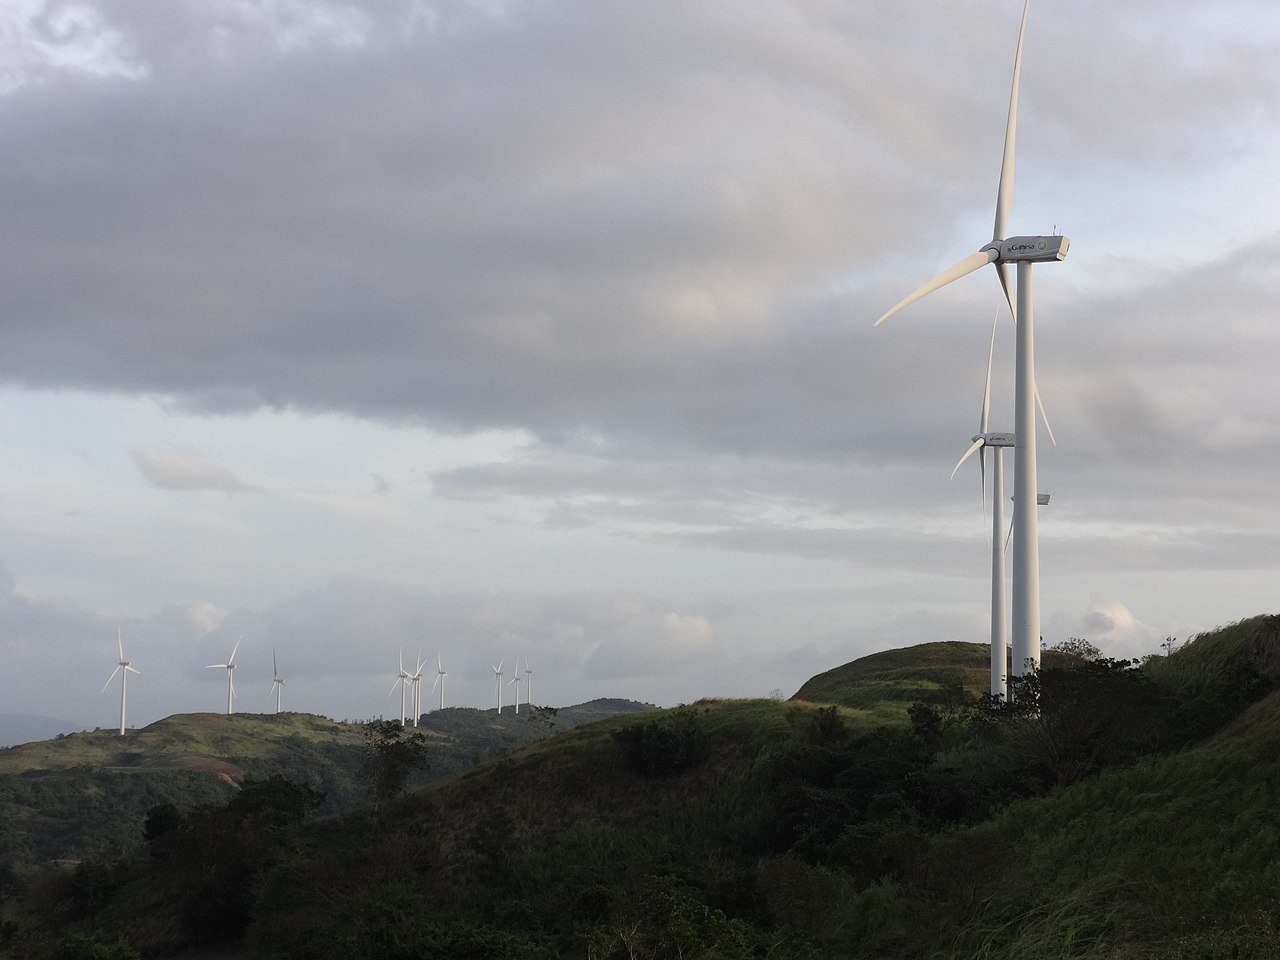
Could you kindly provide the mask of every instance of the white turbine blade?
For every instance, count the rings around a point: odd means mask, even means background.
[[[229,665],[225,663],[215,664],[207,665],[206,668],[211,669],[215,668],[224,669]]]
[[[999,254],[993,249],[980,251],[970,255],[929,281],[902,300],[883,315],[875,322],[876,327],[905,307],[955,280],[975,271],[993,261]]]
[[[393,684],[387,696],[389,698],[394,694],[397,688],[402,685],[404,677],[398,677],[396,681]]]
[[[999,183],[993,233],[993,240],[1005,240],[1007,220],[1013,197],[1018,98],[1023,44],[1030,0],[1025,1],[1015,55],[1008,115]],[[1007,296],[1009,287],[1002,276]]]
[[[273,648],[273,677],[278,678],[279,674],[278,672],[278,668],[276,652],[275,648]]]
[[[239,646],[243,638],[242,634],[237,640],[234,646],[231,654],[227,662],[228,665],[234,663],[234,659]]]
[[[433,682],[432,693],[436,690],[438,685],[439,685],[442,674],[441,673],[437,673],[436,679],[434,683]]]
[[[103,687],[101,692],[105,692],[121,669],[121,665],[117,665]]]
[[[971,456],[985,445],[985,438],[981,437],[974,441],[954,467],[951,477],[953,479],[959,469]]]
[[[994,347],[998,322],[999,308],[997,304],[989,345],[989,351],[980,421],[980,433],[985,434],[989,431],[989,416],[991,397],[992,376],[994,353]]]
[[[1042,421],[1052,444],[1056,447],[1056,441],[1043,406],[1038,388],[1038,384],[1033,386],[1036,404]]]
[[[502,658],[499,663],[494,669],[497,674],[501,675],[503,666],[505,662],[505,658]]]
[[[119,659],[123,662],[125,658],[124,658],[122,642],[122,637],[120,628],[118,626],[118,643]]]
[[[438,653],[438,672],[443,672],[442,659],[442,655]]]
[[[124,668],[126,671],[135,673],[140,675],[140,671],[137,670],[128,664],[124,664]]]

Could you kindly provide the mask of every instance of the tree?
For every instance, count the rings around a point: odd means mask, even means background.
[[[1072,637],[1046,648],[1060,654],[1067,659],[1075,661],[1096,661],[1102,657],[1102,651],[1085,638]]]
[[[539,726],[543,731],[543,736],[549,736],[554,730],[558,713],[558,708],[533,705],[529,707],[529,722]]]
[[[409,777],[415,771],[428,766],[427,743],[425,738],[394,721],[378,720],[366,724],[364,732],[365,744],[359,778],[368,785],[376,804],[393,799],[402,793]]]

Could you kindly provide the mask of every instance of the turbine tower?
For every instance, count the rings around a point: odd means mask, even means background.
[[[225,663],[208,665],[207,668],[212,669],[217,668],[227,670],[227,676],[228,688],[227,695],[227,716],[232,715],[233,711],[234,690],[233,679],[233,672],[235,668],[234,658],[242,638],[242,634],[237,640],[228,659]]]
[[[494,666],[495,679],[497,698],[497,713],[500,715],[502,711],[502,666],[506,659],[501,659],[498,665]]]
[[[445,687],[444,680],[448,675],[442,665],[442,657],[438,653],[438,669],[436,679],[433,685],[433,692],[438,685],[439,689],[439,711],[445,709]]]
[[[101,692],[105,692],[107,688],[119,672],[122,681],[120,707],[120,723],[119,732],[121,736],[125,736],[126,722],[126,711],[127,677],[128,673],[140,673],[124,658],[120,628],[118,628],[118,646],[119,660],[117,665],[104,685]]]
[[[977,451],[979,457],[984,512],[986,505],[986,469],[985,458],[987,447],[993,450],[992,488],[991,577],[990,694],[1007,699],[1007,664],[1006,657],[1008,624],[1005,603],[1005,559],[1003,453],[1005,448],[1015,445],[1013,434],[989,432],[991,381],[997,323],[993,321],[979,431],[972,439],[972,443],[953,469],[952,479],[963,464]]]
[[[1026,0],[1018,36],[992,241],[910,294],[877,320],[877,326],[908,305],[947,284],[989,264],[994,264],[1005,296],[1017,322],[1015,384],[1015,466],[1012,609],[1013,675],[1020,676],[1038,667],[1040,659],[1040,615],[1035,413],[1038,398],[1034,370],[1032,267],[1035,263],[1061,261],[1067,254],[1070,240],[1063,236],[1004,236],[1013,194],[1017,106],[1023,43],[1030,2]],[[1007,267],[1011,262],[1017,266],[1017,296],[1016,309],[1010,289]]]
[[[279,675],[275,648],[273,648],[273,680],[272,691],[275,695],[276,701],[275,713],[279,714],[281,711],[282,688],[285,682],[283,678]]]
[[[388,694],[388,698],[395,693],[397,687],[400,687],[400,722],[402,727],[406,725],[406,704],[405,700],[407,687],[412,675],[404,670],[403,661],[403,652],[401,648],[399,660],[398,676]]]

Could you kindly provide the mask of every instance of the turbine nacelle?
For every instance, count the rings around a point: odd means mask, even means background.
[[[1010,448],[1015,446],[1015,435],[1012,433],[980,433],[972,436],[971,441],[976,444],[981,441],[982,445],[989,447],[1008,447]]]
[[[1069,238],[1059,235],[1050,236],[1019,236],[995,241],[982,248],[996,262],[1051,262],[1065,260],[1070,244]]]

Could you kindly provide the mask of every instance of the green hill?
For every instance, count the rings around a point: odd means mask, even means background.
[[[354,809],[365,802],[368,790],[356,778],[364,750],[363,725],[339,723],[310,713],[236,714],[178,714],[120,736],[115,730],[77,733],[0,750],[0,861],[11,865],[80,858],[104,850],[133,848],[140,842],[143,818],[151,807],[168,802],[183,808],[210,803],[227,803],[243,780],[282,776],[310,786],[325,795],[322,811],[330,813]],[[628,700],[599,700],[554,711],[539,710],[540,722],[531,722],[530,713],[452,708],[423,715],[419,731],[429,739],[429,766],[411,781],[418,785],[449,777],[519,745],[600,717],[653,708]]]
[[[957,688],[974,699],[989,691],[989,645],[956,641],[941,641],[877,652],[816,675],[800,687],[792,700],[834,704],[869,713],[882,720],[905,719],[906,707],[949,688]],[[1047,649],[1042,652],[1043,665],[1049,668],[1061,667],[1066,660],[1054,650]]]
[[[29,890],[26,944],[78,930],[104,945],[120,935],[157,956],[196,946],[284,960],[446,957],[450,960],[678,958],[985,960],[1220,960],[1280,957],[1280,819],[1280,617],[1259,617],[1204,634],[1170,656],[1133,664],[1101,660],[1050,665],[1027,683],[1021,701],[996,709],[893,708],[888,722],[869,712],[796,701],[705,701],[677,709],[604,719],[524,746],[385,805],[291,826],[268,796],[155,834],[146,858],[83,865]],[[929,644],[913,669],[909,650],[862,659],[844,668],[853,687],[894,680],[944,685],[966,651]]]

